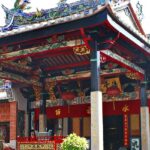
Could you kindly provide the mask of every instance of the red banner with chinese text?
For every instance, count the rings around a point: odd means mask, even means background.
[[[56,118],[73,117],[83,117],[90,116],[90,104],[79,104],[81,105],[64,106],[59,106],[51,107],[47,108],[46,112],[49,119],[52,118]],[[140,100],[127,100],[125,101],[115,101],[114,104],[116,109],[114,109],[113,104],[113,102],[104,102],[103,105],[103,115],[105,116],[122,115],[124,114],[122,110],[122,109],[124,106],[128,106],[129,108],[128,114],[140,114]],[[39,112],[39,108],[36,108],[35,111],[35,119],[38,120]],[[148,101],[148,105],[150,108],[150,101]]]
[[[123,130],[124,134],[124,146],[128,147],[129,143],[129,119],[128,114],[125,113],[123,116],[123,128],[124,132]]]
[[[57,118],[73,117],[83,117],[90,116],[90,104],[84,104],[80,105],[76,105],[68,106],[63,106],[51,107],[47,108],[46,112],[47,116],[48,119]],[[39,116],[39,108],[37,109],[35,109],[35,120],[38,120]]]

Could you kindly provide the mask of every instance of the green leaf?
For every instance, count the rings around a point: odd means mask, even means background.
[[[88,143],[86,139],[76,135],[74,132],[73,134],[71,134],[67,137],[66,137],[61,145],[62,150],[87,150],[88,146]]]

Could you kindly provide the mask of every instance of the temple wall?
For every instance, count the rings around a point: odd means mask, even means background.
[[[18,105],[18,110],[22,110],[26,112],[27,108],[27,101],[23,96],[20,91],[20,88],[18,87],[14,87],[13,89],[14,99],[17,101]]]

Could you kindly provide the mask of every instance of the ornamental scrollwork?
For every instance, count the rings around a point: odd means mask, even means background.
[[[68,5],[67,0],[60,0],[57,6],[57,7],[45,10],[42,9],[42,10],[37,9],[36,12],[28,13],[24,12],[25,9],[29,9],[31,8],[27,5],[31,4],[29,0],[25,0],[21,1],[22,0],[16,0],[15,5],[14,3],[14,8],[10,9],[3,5],[2,4],[2,8],[6,14],[6,24],[4,27],[0,28],[0,31],[3,32],[18,28],[25,25],[30,24],[48,21],[50,20],[54,20],[55,23],[55,19],[64,17],[69,16],[71,16],[71,19],[75,19],[73,17],[74,14],[79,14],[83,11],[84,15],[88,15],[90,11],[88,10],[92,9],[94,11],[96,10],[98,5],[101,5],[100,1],[96,0],[82,0],[69,4]],[[61,22],[65,21],[62,18]]]
[[[73,48],[73,50],[74,54],[79,55],[85,55],[90,54],[90,49],[85,46],[77,46]]]

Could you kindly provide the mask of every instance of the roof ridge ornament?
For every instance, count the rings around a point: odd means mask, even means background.
[[[60,21],[60,22],[57,23],[64,22],[66,17],[69,16],[73,19],[70,20],[74,20],[75,16],[85,16],[91,13],[92,13],[98,9],[98,5],[102,5],[105,0],[82,0],[71,3],[67,3],[67,0],[60,0],[57,5],[57,7],[49,9],[41,10],[37,9],[37,11],[28,13],[24,12],[24,10],[28,9],[31,7],[27,7],[30,2],[29,0],[16,0],[15,4],[13,9],[9,9],[3,5],[2,6],[2,7],[6,14],[6,26],[0,28],[0,32],[11,31],[9,30],[17,29],[26,25],[32,25],[30,24],[45,22],[53,20],[55,22],[59,17]]]
[[[139,0],[136,5],[137,11],[137,15],[140,22],[142,22],[142,21],[144,18],[143,10],[143,6],[144,5],[140,4]]]
[[[16,0],[14,4],[14,9],[19,10],[17,9],[23,10],[28,9],[27,5],[31,2],[28,0]]]

